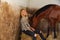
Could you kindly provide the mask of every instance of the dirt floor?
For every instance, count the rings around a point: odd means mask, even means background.
[[[32,37],[29,36],[23,33],[22,32],[21,39],[22,40],[32,40]],[[52,34],[50,34],[48,38],[45,40],[54,40],[53,35],[53,31]],[[60,34],[58,32],[57,35],[58,33],[56,40],[60,40]],[[38,34],[37,39],[38,40],[42,40],[39,36]],[[46,34],[43,35],[46,37]]]

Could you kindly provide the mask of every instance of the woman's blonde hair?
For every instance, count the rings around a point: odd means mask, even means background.
[[[24,10],[26,10],[27,13],[27,9],[26,8],[22,8],[20,11],[20,19],[22,16],[21,15],[21,11]]]

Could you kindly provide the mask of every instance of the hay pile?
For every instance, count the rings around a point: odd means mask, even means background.
[[[12,9],[10,5],[6,2],[2,3],[0,5],[0,40],[17,40],[18,36],[17,38],[19,26],[19,14],[15,15],[15,13]]]

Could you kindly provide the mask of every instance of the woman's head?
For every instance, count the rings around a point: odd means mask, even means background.
[[[28,13],[27,13],[26,9],[21,9],[20,14],[22,16],[27,16]]]

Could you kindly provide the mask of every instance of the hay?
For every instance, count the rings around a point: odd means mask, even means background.
[[[19,14],[15,15],[15,12],[13,11],[11,6],[6,2],[2,3],[0,5],[0,40],[16,40],[17,36],[16,37],[19,27]]]

